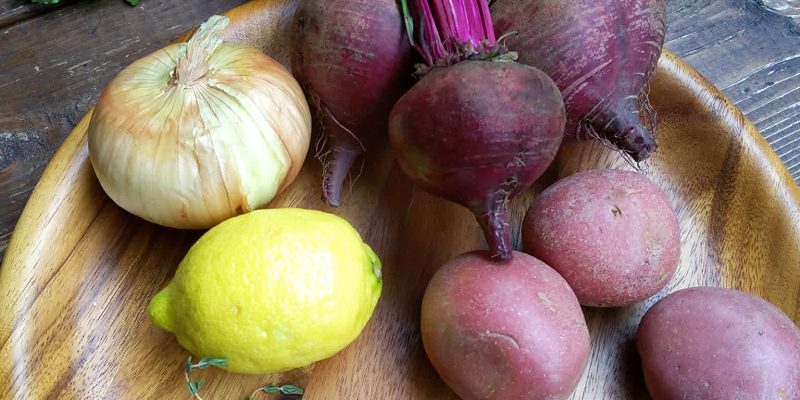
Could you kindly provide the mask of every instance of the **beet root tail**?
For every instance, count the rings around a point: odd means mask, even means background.
[[[619,133],[614,135],[609,138],[616,147],[630,156],[635,162],[642,162],[648,159],[657,148],[656,142],[654,136],[640,123],[629,125]]]
[[[358,149],[338,148],[334,148],[323,163],[323,201],[330,206],[337,207],[341,205],[341,191],[345,180],[348,176],[355,160],[363,153],[363,150]]]
[[[637,101],[625,101],[613,117],[611,123],[605,125],[603,135],[608,140],[617,148],[631,157],[634,161],[639,162],[644,161],[650,157],[657,147],[654,131],[655,127],[655,117],[651,108],[647,107],[640,109]],[[648,121],[653,120],[650,124],[654,126],[649,127],[642,121],[642,117],[646,117]]]
[[[511,260],[513,255],[513,249],[510,238],[510,227],[506,200],[502,200],[494,203],[488,210],[474,211],[479,223],[483,229],[488,244],[491,259],[495,262],[506,262]]]

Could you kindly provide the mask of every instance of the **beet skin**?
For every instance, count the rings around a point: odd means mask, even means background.
[[[535,68],[511,62],[466,61],[444,68],[434,68],[398,101],[391,113],[389,123],[389,138],[402,170],[417,184],[426,190],[467,207],[474,213],[485,232],[493,258],[507,261],[512,255],[507,212],[508,201],[531,185],[546,169],[555,157],[562,140],[565,117],[563,102],[557,87],[545,74]]]
[[[324,164],[323,198],[330,206],[340,205],[341,188],[355,160],[385,137],[388,114],[394,103],[412,83],[413,55],[404,27],[398,4],[395,0],[303,0],[297,11],[292,43],[294,50],[292,60],[293,72],[303,86],[311,105],[316,107],[324,131],[325,145],[318,156]]]
[[[663,0],[499,0],[491,8],[498,34],[515,31],[519,34],[509,36],[507,44],[510,49],[519,52],[519,62],[533,66],[547,73],[561,89],[568,116],[565,134],[568,138],[591,136],[603,138],[637,161],[645,160],[656,148],[654,133],[642,121],[642,115],[650,125],[656,125],[644,91],[652,76],[661,53],[666,27],[666,7]]]

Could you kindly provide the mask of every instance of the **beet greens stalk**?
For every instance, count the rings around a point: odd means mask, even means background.
[[[448,1],[437,1],[412,0],[416,11],[420,27],[418,43],[412,42],[428,66],[442,66],[451,65],[473,56],[488,55],[495,51],[497,42],[487,1],[466,1],[462,0]],[[403,9],[407,16],[407,30],[413,36],[413,18],[409,18],[407,0],[403,0]]]
[[[508,202],[529,187],[545,170],[553,160],[561,143],[565,121],[564,105],[559,91],[551,79],[540,70],[511,61],[517,56],[503,47],[495,35],[487,0],[410,0],[402,0],[408,36],[426,64],[417,70],[423,77],[394,105],[389,120],[389,138],[401,168],[418,185],[430,192],[468,207],[475,215],[484,230],[492,258],[499,261],[508,261],[512,256],[508,212]]]

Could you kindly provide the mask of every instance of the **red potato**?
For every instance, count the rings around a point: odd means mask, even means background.
[[[542,262],[528,255],[515,252],[511,261],[504,264],[494,264],[488,261],[488,253],[472,252],[457,257],[446,264],[435,274],[427,289],[423,300],[421,328],[424,347],[433,365],[445,382],[464,400],[502,399],[507,400],[565,399],[573,392],[588,362],[590,339],[585,320],[575,295],[561,276]]]
[[[654,400],[689,399],[720,400],[750,400],[759,399],[800,400],[800,329],[780,310],[761,298],[737,290],[703,287],[679,290],[659,301],[645,315],[637,331],[637,346],[641,357],[647,387]]]
[[[575,174],[556,183],[535,199],[525,217],[522,228],[524,249],[557,270],[570,284],[582,304],[588,306],[621,306],[641,301],[653,295],[663,288],[673,275],[678,265],[680,252],[680,237],[677,217],[665,193],[646,176],[633,172],[618,170],[593,170]]]

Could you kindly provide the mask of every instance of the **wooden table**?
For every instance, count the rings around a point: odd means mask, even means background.
[[[214,14],[241,4],[245,0],[143,0],[139,7],[130,7],[122,0],[63,0],[56,6],[30,5],[28,0],[0,0],[0,132],[0,259],[4,254],[11,232],[37,181],[53,154],[81,117],[93,104],[104,87],[117,72],[132,61],[161,46],[179,34]],[[756,125],[775,148],[796,178],[800,178],[800,23],[767,11],[755,0],[668,0],[670,20],[666,47],[686,60],[729,96]]]

